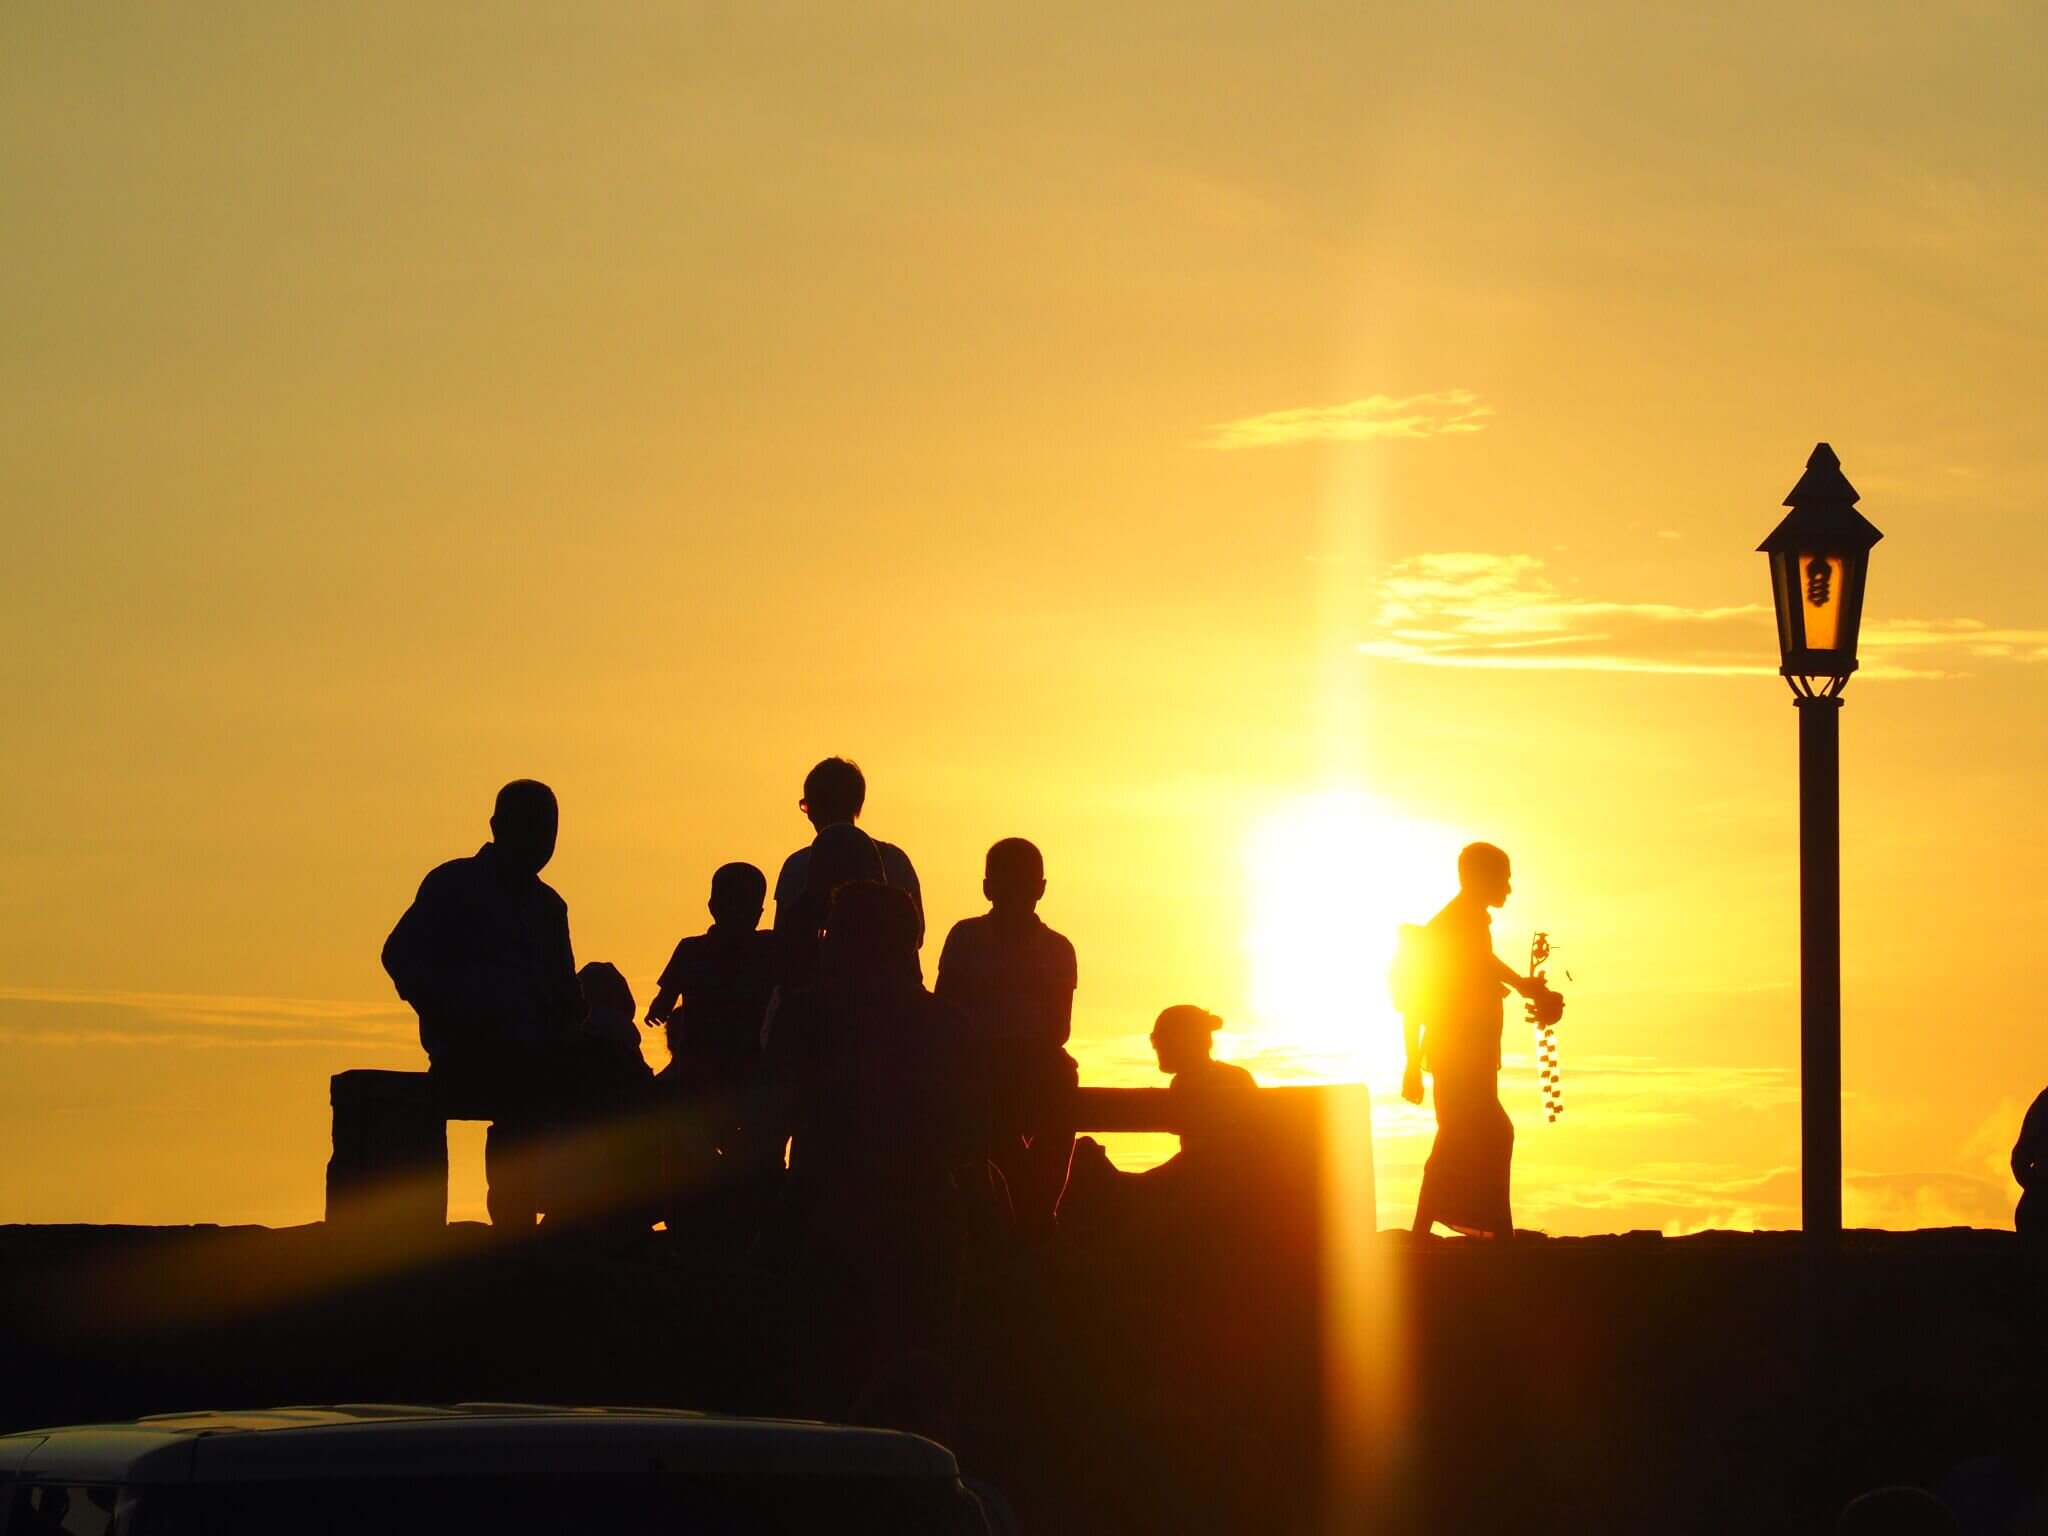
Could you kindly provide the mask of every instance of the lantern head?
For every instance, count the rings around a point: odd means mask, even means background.
[[[1808,460],[1806,470],[1785,501],[1790,511],[1758,549],[1769,557],[1781,655],[1781,671],[1800,695],[1838,695],[1858,665],[1857,650],[1869,553],[1883,535],[1854,508],[1860,496],[1842,473],[1839,460],[1827,443],[1820,443]]]

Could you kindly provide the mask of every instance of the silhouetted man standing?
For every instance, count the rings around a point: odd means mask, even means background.
[[[583,1014],[565,902],[537,876],[553,857],[558,829],[558,806],[551,788],[534,780],[517,780],[501,788],[490,823],[492,838],[473,857],[451,861],[431,871],[384,946],[382,960],[401,997],[415,1008],[438,1094],[449,1117],[490,1119],[486,1148],[489,1211],[494,1226],[532,1227],[538,1211],[531,1142],[544,1117],[548,1059]]]
[[[935,992],[961,1009],[980,1032],[987,1055],[990,1093],[991,1155],[1007,1180],[1017,1221],[1025,1231],[1050,1232],[1073,1145],[1077,1065],[1066,1050],[1077,978],[1072,942],[1046,925],[1035,910],[1047,887],[1041,850],[1025,839],[1008,837],[987,851],[983,892],[992,905],[988,914],[961,920],[951,929],[942,951]]]
[[[1509,1181],[1515,1131],[1498,1095],[1504,996],[1512,989],[1534,1000],[1552,1019],[1562,1011],[1562,998],[1540,980],[1518,973],[1493,954],[1490,909],[1504,905],[1512,888],[1508,855],[1492,844],[1476,843],[1463,848],[1458,861],[1460,891],[1420,933],[1423,952],[1410,998],[1402,1007],[1410,1017],[1410,1059],[1403,1095],[1421,1102],[1420,1072],[1426,1068],[1434,1080],[1438,1131],[1424,1174],[1413,1230],[1426,1234],[1436,1221],[1465,1234],[1513,1237]],[[1418,1017],[1422,1026],[1419,1041],[1413,1029]]]
[[[856,823],[865,805],[866,783],[861,768],[849,759],[834,757],[818,762],[805,778],[799,808],[819,834],[836,825]],[[789,930],[791,912],[800,906],[810,880],[811,845],[793,852],[782,865],[773,893],[776,906],[774,929],[780,934]],[[905,891],[910,897],[916,914],[916,947],[921,948],[925,931],[920,883],[909,858],[898,846],[875,838],[872,844],[880,858],[883,879],[890,887]]]

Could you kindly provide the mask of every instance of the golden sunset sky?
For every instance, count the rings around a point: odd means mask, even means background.
[[[984,847],[1029,835],[1050,861],[1046,916],[1080,951],[1075,1049],[1092,1081],[1156,1082],[1143,1036],[1161,1006],[1192,1000],[1226,1016],[1218,1049],[1268,1080],[1368,1076],[1375,1091],[1381,1223],[1405,1224],[1431,1122],[1401,1106],[1382,968],[1394,921],[1426,919],[1451,892],[1457,844],[1488,837],[1517,861],[1498,947],[1517,964],[1540,926],[1568,969],[1564,1121],[1544,1126],[1518,1023],[1503,1094],[1519,1124],[1517,1218],[1555,1233],[1798,1222],[1795,718],[1776,670],[1761,539],[1817,439],[1831,441],[1878,527],[1863,658],[1843,722],[1846,1218],[1855,1225],[2010,1224],[2009,1142],[2048,1069],[2036,1001],[2048,691],[2042,358],[2048,310],[2048,14],[1986,4],[1214,6],[6,6],[0,27],[0,1221],[305,1221],[319,1216],[330,1072],[425,1063],[377,950],[429,866],[476,849],[498,783],[544,777],[565,807],[555,864],[581,958],[616,960],[643,999],[722,860],[774,865],[809,834],[794,805],[810,762],[844,752],[869,770],[868,826],[917,860],[935,929],[976,910]],[[478,1205],[473,1135],[458,1130],[457,1214]]]

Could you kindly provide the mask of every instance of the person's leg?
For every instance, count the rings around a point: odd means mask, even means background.
[[[522,1231],[533,1228],[542,1210],[540,1179],[541,1142],[546,1126],[541,1110],[547,1074],[537,1053],[509,1053],[495,1063],[492,1122],[487,1133],[485,1155],[487,1206],[493,1226]]]

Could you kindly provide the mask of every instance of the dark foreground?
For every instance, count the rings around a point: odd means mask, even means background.
[[[1402,1530],[1820,1531],[1848,1495],[1884,1483],[1915,1483],[1977,1498],[2046,1467],[2039,1278],[2010,1233],[1947,1231],[1849,1236],[1835,1305],[1816,1320],[1804,1307],[1798,1236],[1773,1233],[1523,1241],[1510,1248],[1382,1236],[1400,1325],[1371,1353],[1386,1382],[1368,1443],[1339,1444],[1328,1427],[1325,1314],[1313,1260],[1163,1252],[1096,1238],[979,1264],[967,1295],[948,1436],[966,1470],[1005,1489],[1029,1532]],[[161,1411],[319,1402],[501,1400],[699,1407],[768,1414],[802,1412],[775,1291],[742,1265],[689,1262],[658,1234],[627,1243],[501,1245],[483,1228],[455,1226],[429,1251],[375,1251],[316,1225],[297,1229],[0,1228],[0,1431]],[[1830,1320],[1842,1344],[1838,1433],[1820,1434],[1810,1362]]]

